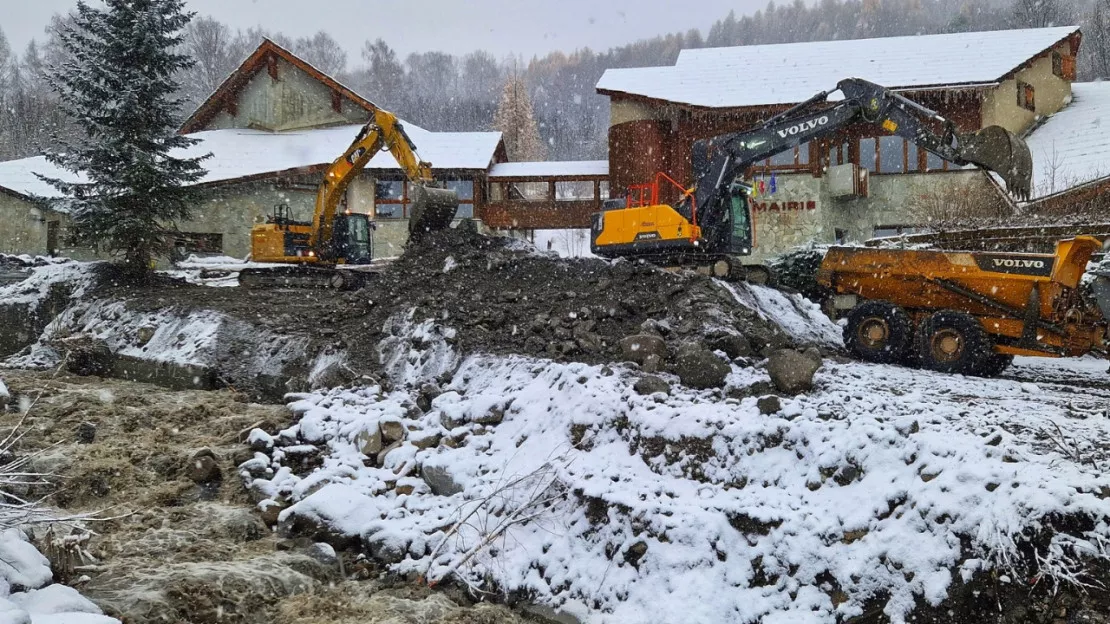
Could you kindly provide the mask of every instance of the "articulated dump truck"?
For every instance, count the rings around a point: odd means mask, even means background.
[[[1110,275],[1095,275],[1088,288],[1080,284],[1092,254],[1103,247],[1094,237],[1081,236],[1057,242],[1055,254],[1000,253],[834,247],[827,252],[818,273],[818,282],[833,291],[833,309],[848,312],[844,335],[846,346],[856,357],[870,362],[915,365],[931,370],[982,376],[999,375],[1017,355],[1071,357],[1090,353],[1107,354],[1107,330],[1110,307]]]

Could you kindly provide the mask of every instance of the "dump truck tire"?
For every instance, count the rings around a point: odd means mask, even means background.
[[[990,339],[979,321],[967,313],[950,310],[943,310],[933,314],[921,321],[915,340],[920,363],[923,368],[940,372],[981,376],[988,359],[995,355]]]
[[[995,353],[985,358],[981,366],[978,375],[985,377],[996,377],[1012,364],[1014,356]]]
[[[867,301],[856,307],[849,313],[844,332],[845,344],[854,355],[864,361],[890,364],[903,362],[913,345],[913,325],[911,320],[903,309],[893,304],[882,301]]]

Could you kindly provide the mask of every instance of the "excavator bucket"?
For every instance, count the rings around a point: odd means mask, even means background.
[[[411,188],[413,199],[409,224],[410,236],[416,237],[427,232],[447,229],[455,217],[459,204],[457,194],[452,190],[436,188],[417,184],[412,184]]]
[[[1031,152],[1026,142],[1001,126],[989,126],[977,132],[963,136],[960,145],[960,157],[969,163],[983,167],[1000,175],[1006,184],[1008,191],[1019,199],[1028,199],[1031,194],[1033,167]]]

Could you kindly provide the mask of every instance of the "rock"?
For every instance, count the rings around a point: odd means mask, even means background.
[[[186,472],[189,479],[198,484],[203,484],[217,482],[222,480],[222,473],[216,460],[210,449],[201,449],[195,453],[190,459]]]
[[[411,495],[415,490],[415,486],[411,484],[398,484],[394,489],[395,493],[399,496],[406,495]]]
[[[272,500],[268,499],[260,502],[261,511],[260,518],[267,527],[273,527],[277,525],[279,520],[278,518],[280,514],[287,506]]]
[[[397,441],[392,443],[387,447],[386,447],[379,452],[376,458],[377,464],[379,466],[384,466],[385,460],[389,453],[397,449],[402,445],[402,441]]]
[[[640,369],[645,373],[653,374],[659,372],[662,367],[662,358],[657,355],[653,354],[646,357]]]
[[[366,538],[365,547],[373,559],[388,565],[399,563],[404,560],[407,554],[407,543],[393,535],[388,531],[379,531]]]
[[[772,395],[768,395],[758,399],[757,406],[761,414],[769,415],[777,413],[781,410],[781,403],[779,397]]]
[[[337,566],[339,563],[339,559],[335,550],[331,545],[324,542],[316,542],[306,549],[305,554],[324,565],[331,566]]]
[[[690,387],[700,389],[719,388],[724,386],[726,377],[731,371],[729,364],[700,344],[694,343],[688,343],[679,350],[672,368],[683,384]]]
[[[620,342],[622,356],[625,360],[634,362],[641,365],[647,357],[654,354],[662,358],[666,358],[667,348],[665,343],[661,337],[647,334],[637,334],[623,338]]]
[[[734,359],[742,357],[749,357],[753,355],[754,351],[748,338],[741,334],[726,334],[710,339],[709,346],[711,350],[724,352],[730,359]]]
[[[779,391],[791,394],[797,394],[811,389],[813,385],[813,377],[822,364],[819,357],[815,359],[812,354],[802,353],[789,349],[780,349],[772,352],[769,357],[767,365],[767,370],[772,382]]]
[[[425,412],[431,411],[432,401],[442,394],[442,390],[436,384],[423,384],[420,389],[416,401],[418,407]]]
[[[376,428],[371,431],[362,430],[357,436],[355,442],[360,452],[367,457],[375,457],[383,448],[382,432]]]
[[[629,547],[624,556],[625,561],[634,567],[638,568],[640,560],[645,556],[648,550],[648,547],[646,543],[642,541],[638,541]]]
[[[422,450],[437,447],[443,437],[439,434],[434,432],[430,433],[422,432],[413,432],[409,438],[409,442],[417,448]]]
[[[81,376],[104,376],[110,372],[113,365],[114,355],[105,341],[83,334],[79,334],[54,341],[51,346],[65,354],[65,366],[67,371],[73,374]]]
[[[139,328],[136,333],[137,342],[141,346],[145,346],[152,339],[156,332],[155,327],[145,326]]]
[[[489,410],[482,414],[473,418],[471,422],[484,425],[497,425],[504,421],[505,409],[506,409],[504,405],[494,405]]]
[[[462,492],[464,488],[456,483],[448,471],[444,468],[436,466],[425,465],[421,467],[421,476],[435,495],[450,496]]]
[[[658,392],[666,394],[670,394],[671,388],[670,384],[658,376],[650,375],[646,375],[638,380],[633,387],[636,392],[642,395],[651,395]]]
[[[325,389],[346,386],[358,378],[358,376],[344,361],[333,361],[313,376],[310,380],[311,389]]]
[[[397,420],[387,420],[381,422],[379,426],[380,430],[380,436],[385,442],[392,443],[405,439],[405,428],[401,421]]]
[[[76,436],[79,443],[84,444],[90,444],[95,440],[97,428],[95,424],[90,422],[84,422],[77,426]]]

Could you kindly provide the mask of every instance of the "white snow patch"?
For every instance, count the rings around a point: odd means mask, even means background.
[[[822,312],[819,306],[799,294],[788,294],[774,288],[746,283],[733,283],[718,281],[732,293],[737,302],[757,312],[761,317],[778,325],[789,335],[801,342],[831,347],[843,347],[842,330]]]
[[[441,325],[430,319],[414,322],[415,308],[405,312],[393,315],[384,323],[383,332],[388,336],[379,343],[379,352],[382,368],[394,383],[403,386],[416,386],[424,382],[433,380],[456,369],[460,358],[449,342],[455,338],[456,330]]]
[[[552,230],[535,230],[533,244],[537,250],[553,252],[564,258],[578,257],[585,258],[593,258],[598,257],[590,251],[590,229],[554,229]]]
[[[286,513],[312,516],[343,532],[410,552],[394,569],[437,577],[454,569],[478,586],[492,579],[500,589],[526,591],[554,609],[576,600],[599,606],[586,621],[832,622],[859,615],[868,597],[889,594],[885,612],[895,622],[903,622],[918,597],[933,605],[945,598],[955,570],[1006,570],[1022,534],[1053,513],[1106,518],[1110,505],[1095,494],[1110,484],[1110,474],[1094,466],[1106,462],[1110,436],[1103,419],[1075,418],[1073,411],[1084,404],[1104,405],[1106,392],[1078,396],[1072,388],[1041,381],[1038,395],[1020,391],[1031,380],[962,378],[890,366],[826,362],[811,395],[785,398],[779,415],[760,416],[755,398],[724,399],[676,385],[671,396],[642,397],[630,389],[638,376],[629,370],[517,357],[473,356],[461,363],[448,389],[425,415],[409,414],[410,392],[366,388],[300,396],[291,408],[303,417],[280,437],[315,441],[327,451],[324,466],[301,479],[275,454],[272,478],[255,483],[269,493],[296,502]],[[385,418],[397,418],[422,434],[471,434],[463,446],[419,449],[408,442],[386,458],[386,467],[366,467],[356,437]],[[483,535],[466,529],[447,538],[446,529],[464,513],[477,509],[470,524],[490,527],[540,494],[559,495],[464,564],[462,560]],[[463,492],[449,497],[434,495],[421,483],[411,495],[397,496],[391,486],[418,465],[445,467]],[[1101,557],[1110,526],[1100,521],[1088,534],[1054,537],[1053,549],[1071,547]],[[481,430],[472,420],[495,405],[505,406],[503,423]],[[821,580],[827,572],[850,598],[835,608]],[[1083,461],[1061,452],[1049,440],[1059,426]],[[624,557],[638,541],[648,546],[636,569]],[[402,320],[403,335],[428,334],[431,327]],[[748,382],[763,376],[735,366],[729,380]],[[832,476],[850,468],[858,474],[840,484]],[[482,506],[485,498],[500,491],[500,507]],[[573,428],[586,433],[578,445],[570,436]],[[504,487],[520,477],[522,486]]]
[[[70,297],[74,299],[81,297],[92,283],[93,279],[92,271],[94,263],[66,262],[59,262],[31,268],[30,274],[26,279],[0,287],[0,305],[36,305],[46,299],[55,285],[66,283],[71,284],[72,290]]]
[[[75,613],[102,614],[102,610],[96,605],[71,587],[60,584],[53,584],[40,589],[11,594],[8,599],[34,616],[43,615]]]
[[[33,589],[42,587],[50,583],[53,577],[49,562],[28,540],[20,529],[8,529],[0,533],[0,577],[5,583],[6,587]]]
[[[453,256],[448,256],[445,261],[445,264],[443,269],[443,273],[448,273],[457,266],[457,263]]]

